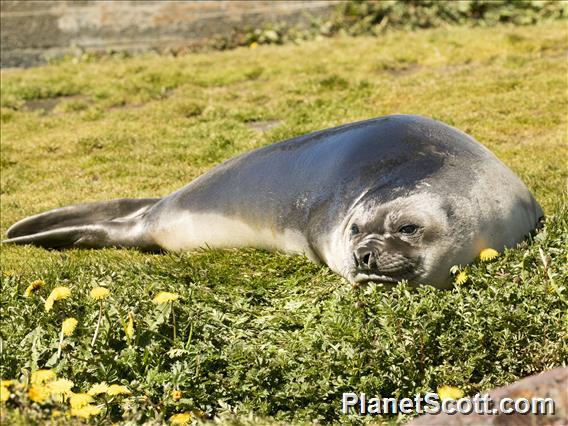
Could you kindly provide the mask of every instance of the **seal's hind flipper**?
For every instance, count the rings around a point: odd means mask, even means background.
[[[75,247],[84,248],[100,248],[105,246],[104,243],[107,239],[104,230],[98,225],[89,225],[87,226],[77,226],[60,228],[43,232],[20,236],[12,238],[2,241],[3,244],[20,244],[18,245],[30,244],[45,248],[62,249]]]
[[[73,205],[52,210],[23,219],[10,227],[7,232],[7,236],[11,239],[17,237],[43,232],[59,228],[82,225],[96,224],[105,221],[123,219],[141,214],[161,199],[157,198],[147,198],[145,199],[118,199],[109,201],[83,204]]]
[[[73,247],[92,248],[98,248],[115,246],[120,247],[134,247],[153,250],[155,246],[143,232],[142,227],[138,226],[145,212],[160,200],[156,198],[150,199],[120,199],[104,202],[74,205],[53,210],[23,219],[8,229],[7,234],[9,239],[2,242],[9,244],[31,244],[46,248],[60,249]]]

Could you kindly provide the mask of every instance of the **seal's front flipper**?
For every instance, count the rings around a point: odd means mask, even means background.
[[[31,244],[46,248],[61,249],[75,247],[86,248],[121,247],[134,247],[146,250],[154,250],[158,248],[145,232],[143,221],[144,214],[161,199],[119,199],[105,202],[75,205],[53,210],[24,219],[10,227],[7,233],[9,239],[2,242],[10,244]]]

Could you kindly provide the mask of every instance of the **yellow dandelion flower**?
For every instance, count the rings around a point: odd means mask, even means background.
[[[12,379],[10,380],[1,380],[0,382],[0,386],[9,387],[14,385],[18,383],[16,380]]]
[[[68,298],[71,294],[71,289],[64,286],[55,287],[52,291],[48,297],[45,302],[45,309],[48,313],[51,310],[55,301],[62,300]]]
[[[59,300],[63,300],[67,298],[71,295],[71,290],[69,287],[63,286],[58,286],[60,287],[55,287],[52,291],[49,296],[50,297],[57,301]]]
[[[51,413],[51,417],[53,418],[57,418],[61,417],[63,413],[59,410],[53,410]]]
[[[44,305],[46,312],[49,312],[52,308],[54,303],[54,299],[50,297],[48,297],[45,301]]]
[[[468,277],[467,273],[463,271],[462,271],[456,276],[455,281],[455,283],[459,285],[463,284],[467,281]]]
[[[45,386],[39,385],[33,385],[29,388],[28,393],[28,397],[33,401],[41,404],[42,403],[49,399],[50,394],[50,390]]]
[[[77,408],[81,408],[87,405],[93,401],[93,397],[87,393],[74,393],[70,396],[69,401],[70,407],[75,409]]]
[[[103,287],[95,287],[90,291],[90,295],[93,299],[98,300],[102,300],[106,298],[110,295],[110,291],[107,288]]]
[[[173,392],[172,390],[172,399],[175,400],[179,400],[182,396],[182,392],[178,390],[174,390]]]
[[[191,421],[192,417],[192,413],[188,412],[184,412],[186,413],[182,413],[176,414],[170,417],[170,420],[171,424],[178,425],[183,425],[187,424]]]
[[[101,411],[102,410],[98,407],[93,405],[86,405],[80,408],[72,408],[70,412],[71,416],[79,417],[81,418],[88,419],[89,417],[98,415]]]
[[[490,248],[486,248],[480,252],[479,256],[481,261],[489,261],[494,259],[499,256],[499,253],[494,249]]]
[[[42,369],[32,372],[30,380],[32,384],[42,384],[56,379],[56,374],[52,371],[54,370],[46,369]]]
[[[92,396],[98,395],[100,394],[107,393],[109,386],[104,382],[101,383],[93,384],[87,393]]]
[[[154,297],[153,302],[155,304],[163,304],[177,300],[179,297],[179,295],[175,293],[167,292],[160,292]]]
[[[35,292],[45,285],[44,281],[40,279],[34,281],[28,286],[24,292],[24,297],[29,297]]]
[[[113,384],[109,386],[107,392],[106,392],[109,396],[113,396],[123,394],[129,395],[131,392],[126,386]]]
[[[132,339],[134,335],[134,317],[132,313],[133,312],[129,312],[128,317],[128,321],[125,328],[125,333],[128,338],[128,339]]]
[[[74,384],[71,380],[65,379],[58,379],[47,384],[47,388],[51,391],[52,394],[57,395],[68,396],[72,394],[71,390]]]
[[[437,389],[437,392],[439,396],[442,400],[449,400],[447,399],[457,400],[463,397],[464,396],[464,392],[459,388],[450,386],[442,386]]]
[[[0,400],[1,402],[5,402],[9,399],[10,393],[10,392],[7,386],[1,385],[0,388]]]
[[[62,324],[62,330],[65,336],[70,336],[73,334],[78,323],[78,320],[74,318],[70,317],[70,318],[65,319]]]
[[[258,47],[259,46],[257,42],[253,42],[248,46],[252,49],[254,49]]]

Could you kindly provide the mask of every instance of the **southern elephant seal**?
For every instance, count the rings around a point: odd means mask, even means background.
[[[24,219],[8,229],[8,243],[33,244],[48,248],[71,248],[134,247],[146,250],[192,250],[206,245],[213,248],[254,247],[306,254],[313,261],[325,263],[352,283],[374,281],[392,283],[405,279],[412,284],[430,284],[440,287],[448,286],[450,266],[471,263],[483,248],[513,247],[536,227],[544,212],[520,179],[488,150],[465,133],[435,120],[414,115],[394,115],[367,120],[309,134],[264,147],[228,160],[199,177],[181,189],[161,199],[123,199],[64,207]]]

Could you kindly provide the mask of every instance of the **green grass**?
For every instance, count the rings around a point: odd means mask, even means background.
[[[445,292],[426,286],[414,292],[403,284],[388,292],[377,286],[356,290],[325,267],[313,265],[303,258],[254,250],[203,251],[195,253],[155,255],[123,250],[53,252],[31,247],[2,247],[0,358],[2,377],[24,380],[36,368],[54,368],[59,376],[74,380],[76,393],[99,381],[128,385],[134,396],[110,399],[105,420],[166,420],[174,413],[196,410],[226,419],[302,422],[361,421],[340,415],[340,393],[352,391],[384,396],[411,396],[449,383],[471,394],[551,367],[568,363],[567,315],[568,207],[566,183],[568,32],[564,21],[534,27],[454,28],[392,33],[380,38],[335,38],[301,44],[172,57],[149,55],[125,59],[113,57],[67,61],[35,69],[2,71],[1,231],[26,215],[73,203],[123,197],[148,197],[168,194],[220,162],[239,153],[306,132],[384,114],[409,113],[432,116],[468,132],[492,150],[526,182],[549,216],[544,230],[520,249],[509,251],[493,262],[466,267],[470,280]],[[64,406],[31,404],[22,390],[2,407],[2,418],[22,423],[35,421]],[[89,298],[89,290],[98,284],[110,288],[97,343],[90,347],[100,306]],[[73,295],[45,313],[42,300],[58,284],[72,287]],[[57,358],[61,320],[73,316],[80,321],[74,336],[65,338],[61,356]],[[151,300],[161,290],[179,293],[180,300],[159,308]],[[31,298],[22,296],[26,286],[35,279],[43,279],[47,285]],[[134,316],[135,337],[127,340],[123,327],[130,311]],[[278,125],[262,133],[251,126],[274,120]],[[180,401],[170,397],[174,388],[183,391]],[[404,422],[404,418],[381,420]]]

